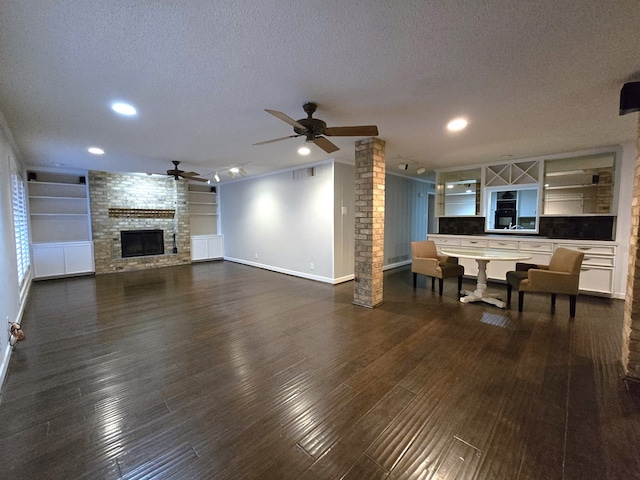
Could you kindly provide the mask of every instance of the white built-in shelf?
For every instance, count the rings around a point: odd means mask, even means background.
[[[218,200],[217,187],[208,185],[190,184],[188,193],[189,205],[189,212],[191,236],[214,235],[218,234]]]
[[[90,241],[91,237],[88,190],[86,183],[86,175],[81,175],[44,171],[29,171],[27,185],[29,197],[29,210],[31,241],[38,244],[47,243]]]

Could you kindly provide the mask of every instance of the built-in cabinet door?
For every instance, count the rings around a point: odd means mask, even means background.
[[[64,247],[61,245],[53,245],[40,244],[32,246],[33,254],[34,276],[36,278],[64,275],[65,269],[65,264]]]
[[[63,247],[64,249],[65,274],[69,275],[88,272],[89,271],[94,271],[94,261],[92,243],[87,244],[67,245]]]
[[[207,253],[207,237],[191,237],[191,254],[192,260],[203,260],[208,258]]]

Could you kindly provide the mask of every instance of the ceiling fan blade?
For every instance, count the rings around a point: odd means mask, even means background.
[[[282,112],[277,111],[268,109],[265,109],[265,111],[280,119],[285,122],[294,127],[304,130],[307,128],[295,120],[288,116]]]
[[[195,177],[186,177],[186,179],[190,181],[191,180],[202,182],[208,182],[209,180],[205,178]]]
[[[340,149],[338,147],[330,141],[324,137],[314,137],[313,142],[327,153],[331,153],[336,151]]]
[[[287,139],[291,138],[295,138],[301,136],[299,135],[291,135],[289,136],[283,137],[265,141],[252,144],[255,146],[256,145],[262,145],[271,143]]]
[[[357,126],[335,127],[329,127],[325,128],[323,134],[329,136],[378,136],[378,130],[377,126],[373,125],[367,125],[365,126]]]
[[[194,171],[190,171],[188,172],[181,172],[180,174],[184,177],[188,177],[199,176],[199,173],[193,172]]]

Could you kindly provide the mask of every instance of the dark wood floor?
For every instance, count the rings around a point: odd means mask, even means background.
[[[218,262],[137,272],[34,283],[22,323],[28,338],[15,349],[0,404],[1,479],[110,479],[127,478],[226,479],[541,479],[640,479],[640,394],[620,379],[619,356],[623,301],[579,296],[575,321],[568,318],[568,299],[559,296],[556,315],[550,315],[548,297],[528,294],[523,315],[484,304],[460,304],[455,297],[455,281],[446,282],[442,299],[425,287],[424,277],[414,293],[408,268],[386,272],[384,305],[372,310],[352,305],[352,283],[332,286],[226,262]],[[504,284],[491,287],[506,292]]]

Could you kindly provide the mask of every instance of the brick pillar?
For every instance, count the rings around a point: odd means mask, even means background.
[[[355,161],[355,269],[354,304],[370,308],[380,305],[383,301],[383,272],[384,240],[385,188],[385,141],[374,137],[356,142]]]
[[[640,247],[639,243],[640,223],[640,115],[639,117],[638,131],[636,149],[637,156],[634,177],[631,223],[631,231],[625,305],[623,333],[622,358],[627,376],[640,379]]]

